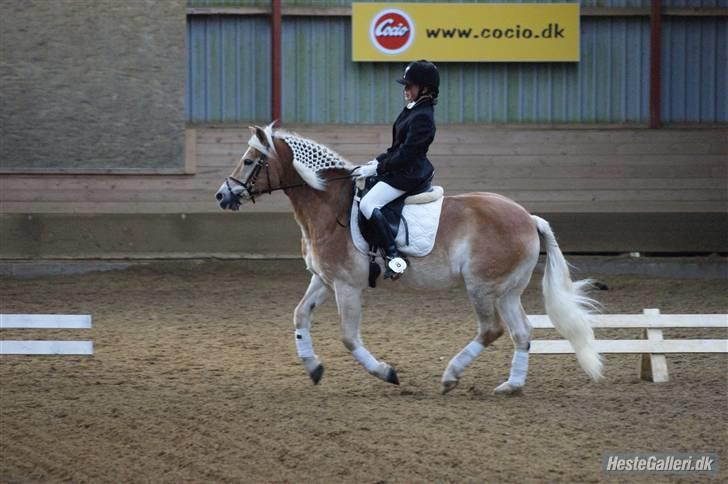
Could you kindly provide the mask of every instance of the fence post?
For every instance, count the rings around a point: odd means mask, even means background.
[[[665,354],[656,354],[650,353],[648,354],[643,354],[641,359],[640,376],[641,379],[654,382],[665,382],[669,381],[669,376]],[[663,336],[662,329],[644,328],[642,334],[642,338],[653,341],[663,340]],[[655,318],[659,317],[660,313],[659,309],[644,309],[643,313],[646,318]]]

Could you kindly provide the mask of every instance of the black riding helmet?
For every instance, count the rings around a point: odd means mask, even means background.
[[[423,59],[410,63],[405,69],[403,77],[395,81],[403,85],[415,84],[429,88],[433,91],[433,95],[437,97],[439,90],[440,77],[437,67],[432,63]]]

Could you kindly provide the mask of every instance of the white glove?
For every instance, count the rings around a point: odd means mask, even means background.
[[[358,179],[368,178],[377,174],[378,161],[376,159],[368,162],[358,167],[357,170]]]

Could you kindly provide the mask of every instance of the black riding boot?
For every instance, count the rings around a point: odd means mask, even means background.
[[[389,226],[384,216],[379,209],[374,209],[371,216],[370,221],[376,235],[376,243],[380,250],[384,252],[386,270],[384,276],[385,279],[389,278],[396,279],[402,274],[407,267],[406,261],[400,254],[397,249],[395,241]]]

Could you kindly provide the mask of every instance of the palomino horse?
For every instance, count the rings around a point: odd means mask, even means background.
[[[602,375],[601,357],[594,348],[590,314],[594,301],[584,295],[586,281],[572,282],[567,265],[549,225],[544,219],[532,215],[510,199],[495,194],[479,192],[445,197],[434,247],[428,256],[410,258],[411,265],[401,278],[390,285],[429,289],[444,289],[463,282],[478,319],[479,329],[475,338],[449,362],[441,380],[443,394],[455,388],[463,371],[481,351],[508,329],[515,347],[509,379],[494,390],[498,395],[520,392],[525,383],[531,334],[531,328],[520,300],[535,268],[542,243],[547,255],[542,286],[546,310],[556,328],[573,345],[579,363],[590,377],[596,380]],[[295,338],[298,354],[309,376],[317,384],[323,375],[323,366],[314,351],[310,332],[313,312],[333,291],[340,315],[343,344],[369,373],[389,383],[399,384],[395,370],[387,363],[377,360],[364,346],[360,332],[362,290],[368,285],[369,257],[359,252],[353,244],[349,229],[338,223],[340,217],[346,219],[353,203],[350,189],[353,165],[324,146],[269,126],[253,128],[248,148],[239,163],[217,192],[216,198],[221,208],[237,210],[240,204],[275,190],[284,190],[293,207],[296,220],[301,227],[303,257],[312,275],[309,286],[294,312]],[[342,200],[341,193],[349,195]]]

